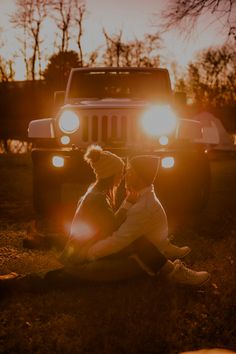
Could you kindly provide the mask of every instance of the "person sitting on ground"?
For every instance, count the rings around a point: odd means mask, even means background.
[[[96,210],[98,208],[93,209],[94,203],[94,192],[97,192],[102,181],[114,174],[114,170],[109,168],[107,156],[115,161],[118,157],[97,147],[90,147],[85,157],[87,161],[93,169],[97,177],[97,181],[93,187],[88,191],[77,209],[72,225],[71,237],[72,243],[69,243],[68,249],[75,254],[76,244],[78,252],[74,259],[79,259],[84,257],[93,263],[85,265],[82,271],[76,270],[78,276],[85,274],[89,275],[89,272],[96,274],[96,269],[100,269],[101,262],[110,261],[120,259],[124,263],[129,259],[126,255],[133,256],[143,269],[150,265],[152,275],[158,273],[162,267],[162,272],[169,273],[170,277],[178,282],[200,285],[209,279],[209,274],[206,272],[196,272],[186,268],[179,259],[173,263],[167,260],[167,256],[174,258],[185,255],[191,250],[187,247],[180,248],[171,244],[168,238],[168,226],[166,214],[160,202],[157,198],[154,191],[153,184],[157,174],[158,168],[158,160],[156,157],[144,156],[139,156],[130,160],[129,167],[126,173],[126,186],[130,193],[122,205],[117,214],[119,220],[122,213],[126,209],[126,219],[116,231],[109,238],[102,235],[102,239],[94,244],[95,238],[91,241],[94,245],[88,243],[83,249],[84,236],[82,230],[81,223],[84,219],[83,212],[86,202],[90,201],[89,205],[91,210]],[[112,216],[111,204],[103,198],[103,207],[98,210],[110,210],[110,215]],[[132,205],[132,197],[135,193],[138,197],[136,203]],[[121,272],[121,276],[126,277],[128,273],[128,267],[123,267],[125,275]],[[100,258],[100,262],[93,262]],[[104,272],[101,277],[105,276]],[[72,244],[74,241],[74,249]]]
[[[116,200],[116,193],[123,177],[124,163],[122,159],[108,151],[104,151],[98,146],[92,145],[86,150],[85,159],[90,165],[95,173],[96,179],[95,183],[89,187],[86,193],[79,201],[71,226],[71,235],[69,244],[73,242],[77,244],[77,248],[81,250],[96,242],[100,239],[104,239],[119,227],[124,220],[126,214],[124,210],[128,209],[137,194],[135,190],[127,188],[129,195],[115,215],[114,211]],[[159,200],[156,204],[157,213],[156,216],[158,218],[160,226],[158,231],[155,236],[155,246],[168,258],[181,258],[187,255],[190,251],[190,247],[178,247],[172,244],[168,238],[168,226],[166,214]],[[152,163],[147,166],[150,170],[145,172],[151,174],[151,178],[155,178],[157,171],[157,165]],[[158,159],[154,161],[158,164]],[[68,250],[68,244],[66,249]]]

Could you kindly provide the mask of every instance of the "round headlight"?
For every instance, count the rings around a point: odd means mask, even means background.
[[[75,112],[71,111],[64,111],[59,118],[59,127],[63,132],[68,134],[73,133],[77,130],[78,130],[80,125],[80,121],[79,118]]]
[[[141,121],[141,124],[145,132],[152,136],[156,137],[165,136],[170,134],[176,129],[177,125],[177,119],[174,113],[169,106],[153,106],[146,112],[144,114]]]

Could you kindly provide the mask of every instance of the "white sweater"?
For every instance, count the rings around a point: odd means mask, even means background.
[[[94,260],[118,252],[126,247],[138,238],[142,236],[146,236],[159,250],[168,238],[168,226],[166,214],[154,191],[154,187],[151,186],[141,191],[138,201],[128,209],[127,216],[125,221],[118,230],[114,232],[111,236],[93,245],[88,251],[88,260]]]

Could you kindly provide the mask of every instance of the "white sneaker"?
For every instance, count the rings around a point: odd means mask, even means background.
[[[191,252],[191,248],[187,246],[179,247],[172,244],[171,242],[167,241],[163,246],[161,252],[169,259],[181,259]]]
[[[169,274],[169,279],[174,282],[181,284],[183,284],[195,286],[201,286],[209,280],[210,276],[209,272],[203,271],[195,271],[191,269],[186,267],[180,260],[177,260],[173,262],[174,266],[174,270]]]

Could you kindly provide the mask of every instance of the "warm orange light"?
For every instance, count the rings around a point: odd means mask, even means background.
[[[176,129],[177,125],[177,120],[176,116],[172,110],[169,106],[154,106],[144,113],[144,114],[141,121],[141,124],[145,132],[152,136],[165,136],[170,134]]]
[[[87,241],[91,239],[94,235],[95,233],[92,227],[88,224],[84,222],[80,221],[78,222],[76,222],[72,223],[71,232],[71,236],[78,241]]]
[[[64,167],[64,162],[65,162],[63,157],[59,156],[53,156],[52,159],[52,163],[54,167],[60,168]]]
[[[175,164],[175,160],[174,157],[164,157],[163,159],[162,157],[161,163],[162,167],[167,169],[172,168],[173,168],[174,164]]]

